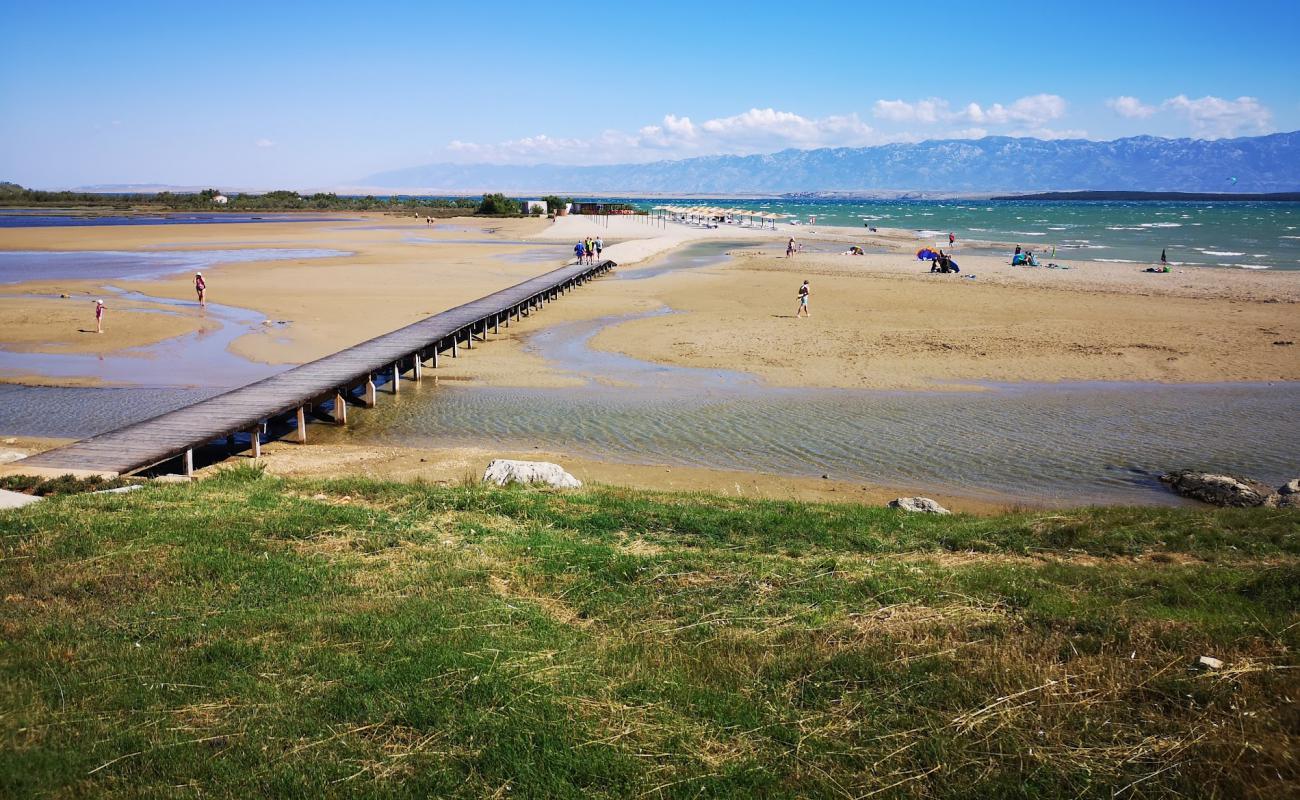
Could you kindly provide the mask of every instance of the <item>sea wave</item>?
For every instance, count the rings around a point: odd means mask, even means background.
[[[1116,263],[1142,263],[1144,262],[1126,259],[1103,258],[1092,259],[1099,262]]]
[[[1207,250],[1196,248],[1201,252],[1207,255],[1214,256],[1228,257],[1245,255],[1245,252],[1219,251]]]
[[[1035,232],[1013,231],[1009,232],[1014,235],[1025,236],[1033,236],[1035,237],[1048,235],[1044,232]]]
[[[1272,265],[1254,264],[1232,264],[1229,266],[1232,266],[1240,268],[1256,270],[1271,269]]]

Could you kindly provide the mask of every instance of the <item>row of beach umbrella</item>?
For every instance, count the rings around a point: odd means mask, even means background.
[[[748,217],[751,224],[757,219],[761,227],[771,221],[774,230],[776,221],[791,215],[787,215],[744,209],[735,209],[701,206],[694,206],[688,207],[663,205],[654,207],[654,210],[661,211],[691,219],[714,219],[722,217],[740,218]]]

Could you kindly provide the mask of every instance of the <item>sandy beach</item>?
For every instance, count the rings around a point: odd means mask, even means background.
[[[708,229],[635,217],[483,220],[465,217],[433,225],[409,217],[366,215],[354,220],[246,224],[7,229],[0,232],[0,248],[14,250],[194,250],[281,247],[338,250],[345,256],[225,264],[208,268],[209,301],[253,309],[268,323],[234,340],[231,352],[260,363],[291,364],[309,361],[540,273],[567,260],[566,244],[595,233],[607,238],[606,255],[627,268],[656,263],[687,243],[712,240],[739,243],[725,264],[632,281],[602,280],[511,331],[481,357],[452,367],[446,377],[517,386],[577,385],[560,364],[547,363],[521,346],[525,337],[545,325],[670,309],[675,313],[614,324],[596,335],[592,346],[659,363],[750,372],[775,385],[886,388],[968,388],[981,381],[1268,381],[1300,379],[1299,323],[1300,273],[1180,268],[1169,274],[1148,274],[1131,265],[1059,259],[1071,269],[1012,268],[1003,259],[957,247],[960,275],[931,274],[912,254],[925,241],[906,231]],[[104,281],[34,280],[0,290],[0,322],[6,349],[103,355],[204,329],[189,274],[149,280],[113,281],[145,296],[178,301],[162,309],[146,300],[110,299],[105,334],[94,335],[90,299],[111,292]],[[795,289],[810,280],[812,317],[796,320]],[[817,248],[786,259],[783,245],[788,235]],[[836,252],[852,241],[870,249],[863,257]],[[29,374],[4,376],[23,383],[40,378]]]
[[[571,242],[599,233],[623,275],[679,257],[685,245],[713,241],[732,258],[636,280],[602,278],[505,330],[468,358],[444,359],[436,377],[451,384],[490,387],[579,387],[602,379],[540,356],[529,338],[551,326],[586,320],[608,320],[589,346],[655,363],[748,373],[775,387],[978,390],[987,382],[1113,381],[1191,383],[1300,380],[1299,272],[1257,272],[1188,268],[1157,276],[1128,265],[1068,260],[1071,269],[1011,268],[1001,257],[956,248],[960,275],[932,274],[913,254],[924,242],[908,231],[786,230],[655,226],[636,218],[536,220],[445,219],[436,227],[408,217],[368,215],[351,221],[2,230],[0,248],[18,250],[196,250],[281,247],[339,250],[347,255],[224,264],[206,268],[210,301],[255,310],[267,321],[235,339],[229,350],[251,361],[288,364],[309,361],[568,262]],[[59,353],[106,354],[202,330],[210,320],[194,301],[190,274],[157,279],[112,282],[146,299],[111,300],[105,335],[86,334],[88,299],[109,291],[109,282],[48,280],[7,285],[0,293],[5,349]],[[658,489],[706,489],[727,494],[877,502],[907,488],[651,464],[620,464],[558,452],[546,452],[589,480]],[[268,448],[275,470],[304,476],[348,472],[407,479],[459,481],[504,453],[486,449],[332,445]],[[85,385],[85,378],[25,373],[3,376],[13,383]],[[805,278],[812,284],[811,319],[795,318],[795,290]],[[993,509],[987,501],[944,497],[960,509]],[[783,255],[790,234],[807,248],[791,259]],[[867,256],[844,255],[850,242],[869,248]]]
[[[784,255],[784,230],[774,236],[727,228],[704,231],[679,225],[661,238],[615,245],[609,251],[624,267],[645,266],[684,242],[710,238],[731,241],[749,236],[769,240],[734,249],[729,264],[667,273],[641,281],[600,280],[579,296],[510,331],[508,351],[463,366],[474,379],[499,385],[530,386],[567,385],[563,365],[547,363],[520,345],[539,326],[670,309],[675,313],[613,324],[593,338],[592,347],[659,363],[754,373],[773,385],[889,389],[970,389],[982,382],[1131,381],[1183,383],[1300,380],[1299,331],[1295,304],[1300,301],[1300,272],[1254,272],[1182,267],[1169,274],[1148,274],[1131,265],[1070,260],[1071,269],[1013,268],[1003,258],[954,251],[964,270],[958,275],[933,274],[912,253],[924,242],[898,231],[864,236],[848,230],[824,231],[800,242],[854,242],[892,250],[860,256],[807,251],[787,260]],[[812,288],[812,318],[796,320],[796,289],[807,278]],[[614,228],[617,235],[634,236],[636,222]]]
[[[13,228],[0,231],[0,249],[34,251],[222,250],[268,248],[343,250],[347,256],[232,263],[205,268],[209,302],[260,311],[270,324],[235,341],[231,352],[259,362],[293,364],[315,359],[538,274],[554,263],[528,258],[532,246],[473,242],[490,240],[519,241],[540,231],[546,222],[531,219],[457,220],[434,226],[413,218],[374,214],[347,221],[204,225]],[[9,349],[95,354],[150,344],[200,328],[203,315],[195,299],[191,274],[178,274],[159,279],[116,281],[41,279],[0,287],[0,318],[5,332],[0,341]],[[82,330],[94,327],[92,299],[104,296],[110,306],[103,336],[87,336]],[[181,301],[183,306],[116,299],[110,285],[153,297]]]

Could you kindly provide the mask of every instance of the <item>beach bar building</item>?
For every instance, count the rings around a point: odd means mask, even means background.
[[[635,214],[635,209],[631,204],[615,202],[595,201],[578,201],[571,204],[570,213],[588,215],[627,214]]]

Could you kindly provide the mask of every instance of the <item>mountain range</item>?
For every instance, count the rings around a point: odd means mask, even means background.
[[[645,163],[586,166],[550,164],[520,165],[439,163],[381,172],[355,182],[371,190],[417,193],[446,193],[490,191],[649,194],[773,194],[814,191],[896,194],[911,192],[969,194],[1080,190],[1206,191],[1277,192],[1300,190],[1300,135],[1300,131],[1261,136],[1211,140],[1141,136],[1105,141],[991,137],[974,140],[937,140],[856,148],[791,149],[764,155],[724,155]]]

